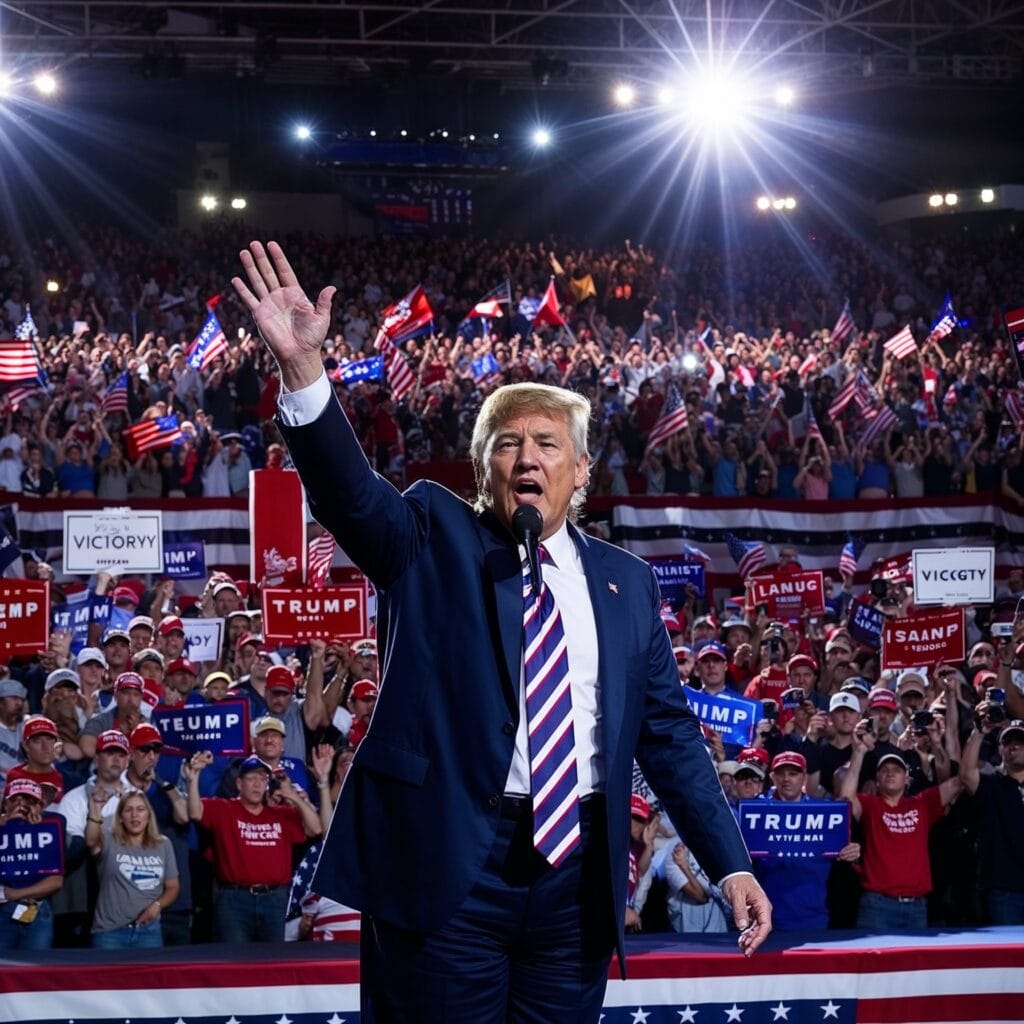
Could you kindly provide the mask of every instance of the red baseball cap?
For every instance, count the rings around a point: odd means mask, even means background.
[[[359,680],[353,686],[350,693],[351,699],[367,699],[376,698],[379,693],[377,685],[369,680]]]
[[[26,741],[38,735],[49,735],[59,739],[59,733],[53,721],[44,715],[36,715],[28,717],[24,720],[22,733],[22,740]]]
[[[9,780],[3,795],[5,800],[12,797],[20,795],[27,796],[41,803],[43,802],[43,795],[41,786],[36,782],[28,778],[22,777]]]
[[[162,736],[158,729],[150,723],[143,722],[136,726],[133,730],[130,736],[130,746],[133,751],[147,745],[154,744],[158,744],[163,745]]]
[[[260,635],[247,632],[241,635],[238,640],[236,646],[236,651],[240,651],[242,647],[248,644],[252,644],[259,646],[263,643],[263,639]]]
[[[267,671],[265,687],[268,692],[274,690],[294,692],[296,686],[296,679],[291,669],[282,665],[274,665]],[[353,686],[353,696],[355,690],[355,686]]]
[[[178,631],[184,634],[185,630],[181,618],[176,616],[165,616],[160,622],[158,628],[158,635],[162,636],[166,636],[173,632]]]
[[[139,597],[131,587],[120,585],[113,589],[111,596],[114,603],[125,601],[131,603],[135,608],[139,603]]]
[[[190,674],[195,677],[198,675],[198,668],[194,662],[187,658],[181,657],[172,660],[167,667],[167,674],[169,675],[175,672],[183,671]]]
[[[651,810],[647,801],[642,797],[636,794],[631,795],[630,808],[631,817],[636,817],[641,819],[646,822],[651,818]]]
[[[128,739],[121,731],[114,729],[103,731],[98,737],[96,748],[97,752],[101,752],[112,749],[119,749],[127,753],[131,747]]]
[[[141,675],[137,673],[128,671],[120,674],[115,681],[115,692],[130,689],[135,689],[141,691],[145,690],[145,682]]]
[[[894,711],[900,710],[896,696],[890,691],[883,687],[871,690],[868,699],[868,709],[882,708]]]
[[[815,659],[811,655],[799,653],[791,657],[787,663],[787,671],[791,671],[794,667],[804,666],[809,667],[816,672],[818,671],[818,665]]]
[[[805,757],[800,753],[793,751],[783,751],[776,755],[771,762],[771,771],[784,767],[791,767],[805,773],[807,769],[807,763]]]
[[[749,747],[744,747],[739,753],[737,757],[738,764],[742,764],[756,763],[766,769],[769,765],[770,761],[770,756],[765,748]]]

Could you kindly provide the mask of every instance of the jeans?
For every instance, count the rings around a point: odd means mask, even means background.
[[[158,919],[150,923],[137,925],[133,923],[120,928],[102,932],[95,932],[92,936],[92,947],[96,949],[137,949],[160,948],[164,945],[160,920]]]
[[[993,889],[989,891],[988,902],[991,924],[996,925],[1017,925],[1024,924],[1024,892]]]
[[[13,914],[18,903],[13,901],[0,905],[0,950],[15,950],[32,951],[47,950],[52,947],[53,935],[53,915],[49,902],[44,900],[38,903],[36,917],[32,923],[24,924],[13,920]]]
[[[873,892],[865,891],[861,897],[857,920],[857,927],[876,933],[884,933],[922,929],[927,928],[927,902],[924,896],[905,902]]]
[[[250,942],[284,942],[284,929],[288,900],[288,886],[280,886],[266,893],[253,894],[247,889],[235,889],[220,887],[217,892],[215,906],[215,939],[219,942],[237,943]]]

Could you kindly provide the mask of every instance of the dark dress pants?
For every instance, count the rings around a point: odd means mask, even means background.
[[[533,848],[530,800],[505,797],[495,842],[478,881],[453,917],[439,930],[423,935],[363,917],[361,957],[361,1018],[367,1024],[593,1024],[599,1020],[615,933],[610,891],[604,801],[597,795],[581,803],[581,845],[555,870]]]

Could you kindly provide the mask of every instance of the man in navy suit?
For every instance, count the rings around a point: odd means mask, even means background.
[[[240,255],[246,278],[233,282],[281,367],[279,421],[315,516],[377,587],[381,677],[376,711],[344,784],[314,881],[316,891],[363,911],[362,986],[364,1019],[381,1022],[597,1022],[613,949],[624,971],[623,942],[632,768],[635,757],[670,818],[732,903],[743,953],[750,955],[770,932],[770,904],[755,879],[695,718],[682,695],[652,571],[635,556],[582,534],[572,522],[586,495],[588,401],[570,391],[531,384],[500,388],[483,404],[471,448],[479,491],[474,507],[434,483],[421,480],[401,495],[371,469],[324,375],[320,352],[329,324],[332,286],[310,303],[279,245],[254,243]],[[514,533],[516,510],[527,504],[539,510],[543,566],[530,561],[532,535]],[[550,756],[569,737],[568,753],[549,777]],[[556,687],[543,709],[535,701],[554,680]],[[555,791],[559,807],[547,815]]]

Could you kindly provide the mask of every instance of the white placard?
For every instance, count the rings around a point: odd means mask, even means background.
[[[104,570],[119,575],[126,573],[163,573],[162,513],[159,509],[142,511],[125,508],[97,512],[65,510],[63,516],[63,569],[65,573],[89,575]]]
[[[184,617],[182,621],[185,631],[185,650],[190,660],[197,662],[216,661],[220,658],[224,626],[224,618],[200,618]]]
[[[990,604],[994,598],[995,548],[975,548],[959,547],[948,549],[913,549],[912,557],[914,594],[913,599],[916,605],[942,604],[947,605]]]

